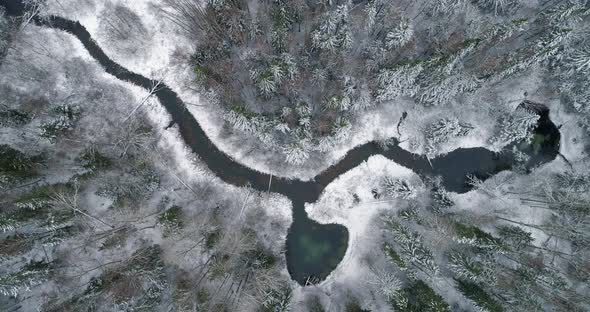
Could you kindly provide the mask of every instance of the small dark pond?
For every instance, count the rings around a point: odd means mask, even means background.
[[[503,170],[510,169],[514,161],[511,152],[496,153],[483,148],[458,149],[445,155],[431,160],[432,168],[426,157],[408,152],[395,144],[384,150],[375,142],[369,142],[353,149],[340,161],[323,172],[310,181],[293,180],[273,177],[271,191],[286,195],[293,203],[293,221],[287,237],[286,245],[287,249],[286,254],[288,270],[294,280],[303,285],[307,282],[316,283],[326,278],[336,267],[342,259],[346,251],[349,237],[346,227],[335,224],[322,225],[309,219],[304,208],[305,203],[312,203],[316,201],[326,186],[343,173],[359,165],[373,155],[382,155],[401,165],[411,169],[421,176],[437,175],[442,176],[446,189],[456,192],[467,192],[470,186],[466,183],[466,175],[472,174],[485,179]],[[182,138],[195,154],[199,156],[215,174],[227,183],[238,186],[249,186],[261,192],[267,192],[270,176],[243,166],[218,149],[209,139],[194,117],[186,111],[185,105],[175,92],[167,86],[163,86],[156,94],[178,128]],[[126,81],[147,89],[151,88],[153,81],[143,76],[129,71],[109,58],[96,43],[80,23],[54,16],[49,18],[33,20],[38,25],[66,31],[77,37],[92,56],[110,74],[121,80]],[[558,154],[560,134],[557,128],[549,118],[549,111],[545,106],[525,101],[523,105],[535,110],[541,117],[532,144],[519,143],[518,148],[532,156],[525,168],[531,168],[555,158]],[[8,14],[13,16],[22,15],[24,8],[19,1],[1,0],[0,5],[5,7]],[[511,145],[506,150],[511,151]]]

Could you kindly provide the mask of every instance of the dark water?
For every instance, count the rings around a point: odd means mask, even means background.
[[[382,155],[401,165],[411,169],[421,176],[440,175],[443,179],[444,186],[450,191],[463,192],[470,190],[465,178],[469,173],[484,179],[503,170],[511,168],[512,158],[508,153],[495,153],[483,148],[458,149],[443,156],[431,160],[432,168],[425,156],[411,153],[394,144],[385,150],[374,142],[369,142],[353,149],[340,161],[323,172],[310,181],[273,177],[271,191],[287,196],[293,202],[293,221],[288,234],[286,244],[286,254],[288,270],[292,278],[302,285],[309,281],[314,283],[325,279],[334,269],[342,259],[346,251],[349,236],[346,227],[335,224],[321,225],[308,218],[304,208],[305,203],[312,203],[316,201],[326,186],[343,173],[359,165],[373,155]],[[227,183],[238,186],[248,185],[261,192],[267,192],[270,176],[243,166],[221,151],[211,142],[193,116],[187,112],[185,104],[168,86],[165,85],[155,94],[171,116],[173,123],[177,125],[182,138],[195,154],[219,177]],[[88,32],[80,23],[55,16],[44,19],[34,19],[37,25],[66,31],[76,36],[92,56],[110,74],[121,80],[126,81],[147,89],[151,88],[155,81],[130,71],[111,60],[93,40]],[[559,140],[559,132],[550,120],[548,110],[540,105],[539,113],[542,117],[537,132],[543,136],[543,141],[539,139],[536,146],[522,146],[535,156],[526,167],[531,167],[555,158],[558,152]],[[0,0],[0,5],[6,6],[8,15],[22,15],[24,7],[11,0]]]
[[[0,6],[2,6],[5,10],[8,16],[20,16],[24,14],[26,9],[25,6],[21,0],[0,0]]]

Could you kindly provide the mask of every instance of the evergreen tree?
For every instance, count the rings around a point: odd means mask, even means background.
[[[33,117],[29,114],[20,110],[14,109],[8,109],[6,110],[0,110],[0,126],[7,127],[19,127],[24,125],[30,122]]]
[[[251,120],[253,116],[249,114],[242,108],[237,108],[237,107],[233,109],[226,112],[223,116],[224,120],[233,128],[247,133],[253,133],[256,129],[254,124]]]
[[[401,288],[401,283],[399,279],[393,273],[381,270],[373,271],[370,279],[370,283],[374,285],[383,296],[389,301],[393,300],[398,295]]]
[[[10,273],[0,277],[0,294],[7,296],[11,296],[16,297],[24,291],[30,291],[32,288],[41,284],[49,278],[50,269],[49,263],[32,261],[27,264],[18,271],[13,273]]]
[[[432,192],[433,208],[435,212],[439,213],[444,212],[447,208],[451,207],[455,204],[451,198],[450,198],[448,193],[444,188],[440,187],[435,187]]]
[[[283,154],[284,152],[286,162],[292,164],[299,165],[297,164],[302,164],[308,159],[310,155],[305,142],[296,142],[288,145],[283,148]]]
[[[265,292],[264,300],[261,305],[260,312],[286,312],[290,310],[291,306],[292,290],[287,287],[283,287],[279,289],[271,289]]]
[[[533,239],[530,232],[527,232],[517,226],[509,225],[507,226],[502,226],[498,227],[498,233],[501,239],[511,248],[516,251],[520,251],[525,248],[531,245],[533,241]]]
[[[406,199],[414,198],[416,196],[416,192],[410,185],[408,181],[400,179],[389,177],[385,177],[382,181],[382,186],[386,194],[393,198],[397,198]]]
[[[590,72],[590,46],[587,45],[574,50],[571,54],[568,61],[570,67],[575,71],[579,72],[586,73]]]
[[[437,275],[439,271],[439,268],[432,253],[423,243],[423,238],[419,233],[411,231],[409,228],[401,224],[392,217],[391,216],[387,216],[382,219],[387,227],[386,229],[392,236],[397,246],[399,246],[400,256],[404,261],[413,265],[423,272],[429,275]]]
[[[449,262],[448,267],[455,275],[458,278],[469,281],[492,284],[495,282],[495,271],[494,273],[495,266],[493,258],[490,257],[485,254],[476,255],[472,257],[463,252],[456,251],[452,251],[449,256]]]
[[[449,306],[440,295],[439,295],[425,283],[421,280],[418,281],[402,290],[402,295],[392,302],[392,305],[395,311],[408,312],[449,312],[451,311]]]
[[[393,49],[398,48],[403,46],[411,40],[413,35],[413,28],[408,19],[403,17],[399,24],[392,30],[387,33],[385,40],[386,47],[389,49]]]
[[[61,136],[67,132],[73,130],[76,122],[79,118],[81,114],[80,107],[75,105],[65,104],[58,106],[51,110],[51,114],[55,117],[53,120],[46,122],[42,123],[40,127],[41,133],[41,137],[47,138],[49,141],[54,142]]]
[[[481,7],[493,9],[496,14],[508,8],[508,6],[512,5],[519,1],[520,0],[477,0],[477,2]]]
[[[480,252],[490,251],[497,252],[495,251],[502,252],[506,250],[506,246],[502,241],[490,234],[481,230],[478,227],[461,223],[456,221],[453,225],[456,237],[455,239],[457,243],[471,246],[475,248]]]
[[[448,14],[455,13],[453,12],[459,11],[465,7],[468,1],[466,0],[435,0],[430,3],[434,12]]]
[[[458,287],[459,291],[462,291],[463,295],[474,302],[474,304],[484,311],[495,312],[500,312],[505,311],[503,307],[480,287],[476,284],[472,282],[460,280],[456,280]]]
[[[347,5],[343,4],[336,7],[336,9],[325,14],[317,30],[312,33],[312,41],[315,48],[332,52],[348,49],[352,43],[352,39],[348,24],[348,13],[349,9]]]
[[[492,138],[492,142],[496,145],[503,147],[511,143],[531,138],[532,131],[537,124],[540,117],[534,112],[524,108],[518,107],[514,113],[508,116],[504,116],[500,121],[498,126],[499,132]]]
[[[20,176],[25,175],[29,173],[33,167],[35,163],[33,158],[18,150],[11,147],[11,146],[4,144],[0,144],[0,174],[4,174],[14,176]]]
[[[165,235],[168,235],[178,233],[183,226],[182,218],[183,214],[182,208],[178,206],[172,206],[162,213],[159,218],[159,223],[163,228]]]
[[[407,269],[407,264],[399,255],[391,245],[387,243],[384,243],[383,248],[384,251],[386,255],[391,262],[396,265],[403,271]]]
[[[442,118],[444,119],[439,119],[429,125],[426,130],[426,153],[432,157],[435,155],[438,150],[440,145],[448,141],[452,138],[464,136],[468,135],[473,128],[473,126],[461,122],[455,118]]]
[[[399,66],[393,69],[385,69],[380,71],[377,76],[378,93],[377,98],[378,101],[385,101],[394,99],[401,96],[415,96],[419,89],[417,81],[420,73],[422,72],[423,68],[420,64],[408,64],[406,65]]]

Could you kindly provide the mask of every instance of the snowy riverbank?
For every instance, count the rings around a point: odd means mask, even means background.
[[[130,70],[154,79],[161,79],[181,97],[206,133],[218,148],[239,162],[253,169],[278,176],[308,180],[338,161],[352,148],[373,140],[383,140],[393,136],[399,138],[403,148],[415,153],[425,153],[424,129],[439,118],[455,118],[467,124],[477,125],[470,133],[439,144],[435,153],[445,153],[458,148],[485,147],[491,150],[498,150],[502,147],[489,143],[495,129],[495,122],[489,119],[488,110],[493,109],[511,111],[517,106],[526,90],[535,100],[535,82],[539,80],[538,75],[534,74],[525,81],[507,81],[493,89],[510,91],[492,92],[478,98],[467,97],[458,102],[454,102],[440,109],[424,108],[410,100],[399,99],[392,103],[385,103],[365,112],[352,124],[351,137],[324,154],[313,153],[309,160],[302,165],[287,164],[281,152],[269,150],[256,138],[245,133],[235,133],[228,135],[223,117],[223,110],[206,94],[201,94],[194,89],[193,74],[187,60],[194,48],[194,43],[178,30],[173,23],[163,17],[157,3],[150,0],[140,0],[129,3],[122,1],[103,0],[69,5],[68,1],[50,2],[50,13],[81,22],[109,57]],[[128,9],[130,18],[137,18],[139,22],[138,33],[124,40],[114,40],[107,30],[114,10]],[[401,138],[398,133],[397,125],[404,111],[408,113],[408,117],[400,126]],[[478,100],[483,105],[464,105]],[[550,108],[556,107],[548,102]],[[131,49],[129,41],[134,45]],[[510,84],[510,88],[502,87]]]

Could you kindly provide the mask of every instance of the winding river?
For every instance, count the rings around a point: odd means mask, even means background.
[[[270,191],[282,194],[290,199],[293,205],[293,222],[289,230],[286,243],[286,254],[288,270],[294,280],[303,285],[310,279],[316,282],[323,280],[332,272],[342,259],[347,248],[348,234],[346,227],[336,224],[320,224],[308,218],[304,205],[317,201],[325,187],[342,174],[354,168],[374,155],[382,155],[402,166],[409,168],[421,176],[442,176],[443,184],[447,190],[462,193],[471,189],[466,182],[466,175],[471,174],[484,179],[503,170],[510,169],[514,161],[511,153],[496,153],[483,148],[458,149],[429,161],[425,156],[411,153],[394,144],[384,149],[376,142],[370,142],[354,148],[347,153],[344,158],[309,181],[304,181],[273,176]],[[186,145],[220,178],[227,183],[237,186],[249,186],[261,192],[268,192],[270,174],[259,172],[242,165],[218,149],[207,136],[192,114],[188,113],[185,104],[171,88],[164,85],[155,94],[170,115],[173,123],[178,127],[180,134]],[[155,82],[148,78],[128,70],[110,59],[92,38],[86,29],[78,22],[55,16],[41,19],[34,19],[35,24],[68,32],[77,37],[93,58],[110,74],[123,81],[129,82],[149,90]],[[558,154],[560,135],[558,129],[549,118],[549,110],[542,105],[526,102],[520,105],[526,105],[538,112],[541,117],[534,134],[542,138],[533,144],[518,143],[519,148],[532,156],[525,166],[529,169],[554,159]],[[24,8],[18,1],[2,0],[0,4],[4,6],[8,15],[17,16],[24,14]],[[505,149],[512,150],[512,145]]]

